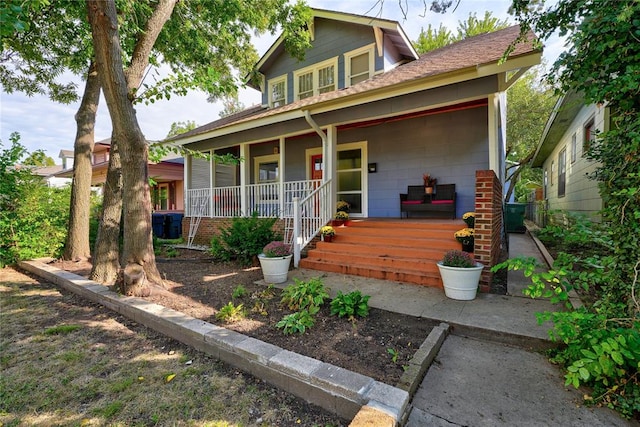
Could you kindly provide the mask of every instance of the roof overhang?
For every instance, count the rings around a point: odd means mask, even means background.
[[[531,162],[532,167],[541,167],[545,161],[552,152],[556,145],[567,131],[580,110],[584,105],[584,100],[583,95],[574,91],[569,91],[558,100],[547,122],[537,147],[536,152]]]

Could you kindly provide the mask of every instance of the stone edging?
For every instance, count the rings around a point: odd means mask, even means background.
[[[48,265],[38,260],[18,262],[19,267],[52,282],[61,287],[91,301],[102,305],[150,328],[219,359],[346,419],[353,419],[352,426],[381,425],[395,426],[404,422],[408,416],[410,400],[447,335],[449,327],[445,322],[434,328],[414,356],[397,388],[363,375],[286,350],[276,346],[192,317],[140,298],[123,296],[111,291],[105,286],[77,275]],[[375,424],[362,423],[363,418],[375,415]]]

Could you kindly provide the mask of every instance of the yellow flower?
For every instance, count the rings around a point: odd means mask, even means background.
[[[467,212],[463,214],[462,219],[464,220],[471,217],[475,217],[475,212]]]
[[[321,229],[321,234],[327,236],[331,236],[335,235],[335,231],[333,227],[331,226],[323,226]]]
[[[464,228],[460,230],[459,230],[454,233],[454,236],[456,239],[461,238],[465,238],[474,237],[474,229],[472,228]]]

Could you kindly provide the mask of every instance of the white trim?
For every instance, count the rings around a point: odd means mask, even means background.
[[[285,74],[268,80],[267,88],[268,90],[268,103],[269,107],[274,108],[273,101],[273,89],[272,91],[273,86],[280,83],[284,83],[284,96],[283,101],[284,101],[282,105],[286,105],[288,102],[287,74]]]
[[[361,155],[361,163],[360,167],[361,177],[361,187],[360,191],[361,199],[361,213],[350,214],[350,216],[357,217],[368,217],[368,172],[367,168],[368,160],[368,151],[367,153],[368,142],[366,141],[361,141],[336,145],[336,153],[342,151],[357,149],[360,149]],[[341,170],[337,167],[339,162],[336,155],[336,173],[334,180],[336,183],[336,201],[339,200],[339,195],[337,189],[337,183],[339,180],[339,174],[342,172],[351,172],[356,169],[351,169]],[[344,192],[347,194],[357,194],[357,192]]]
[[[293,100],[296,101],[299,99],[299,76],[310,73],[312,73],[312,80],[313,92],[312,96],[315,96],[319,94],[319,70],[332,66],[334,69],[334,90],[338,90],[338,56],[326,60],[301,69],[296,70],[293,72],[294,94]]]
[[[316,156],[314,155],[322,154],[322,146],[318,147],[305,149],[305,176],[307,180],[311,180],[312,172],[310,165],[311,157]],[[323,169],[324,167],[324,156],[323,158]],[[323,178],[324,176],[324,169],[323,171]]]
[[[368,68],[369,78],[373,77],[375,73],[375,42],[365,46],[345,53],[344,56],[344,77],[345,87],[352,86],[351,81],[352,76],[351,73],[351,59],[362,54],[367,53],[369,54],[369,66]]]
[[[254,157],[254,183],[256,184],[274,182],[278,182],[283,173],[280,169],[280,154],[273,154],[271,155],[258,156]],[[274,180],[267,180],[261,181],[259,178],[259,165],[262,163],[274,163],[274,161],[277,165],[277,171],[278,177]]]

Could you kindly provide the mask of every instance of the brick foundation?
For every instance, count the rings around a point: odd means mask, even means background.
[[[233,218],[209,218],[203,217],[200,223],[195,237],[193,243],[196,245],[210,246],[212,237],[219,234],[221,228],[230,226],[232,222]],[[182,235],[185,240],[188,238],[190,222],[192,218],[188,217],[185,217],[182,222]],[[274,230],[283,235],[284,233],[284,220],[278,220],[274,226]]]
[[[475,225],[474,255],[477,260],[485,265],[480,282],[480,292],[489,292],[493,275],[490,271],[491,267],[497,264],[500,254],[503,223],[503,212],[502,185],[493,170],[480,170],[476,172]]]

